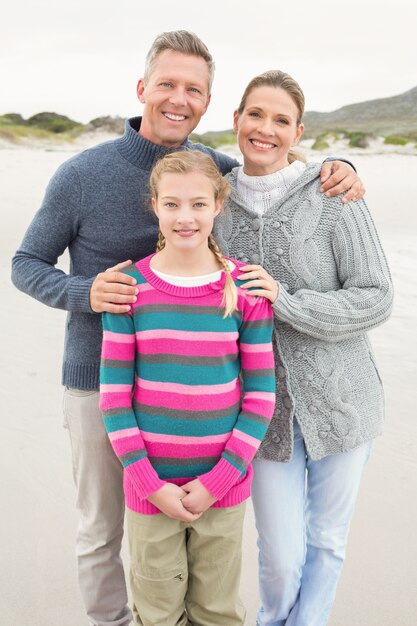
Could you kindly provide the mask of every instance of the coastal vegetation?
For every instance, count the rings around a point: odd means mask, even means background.
[[[25,119],[19,113],[7,113],[0,116],[0,139],[16,144],[31,140],[35,142],[48,140],[56,142],[71,142],[86,132],[93,132],[96,130],[103,130],[110,133],[121,134],[124,128],[124,122],[122,118],[107,116],[93,119],[87,124],[83,124],[67,117],[53,112],[42,112]]]
[[[201,143],[212,148],[216,149],[222,146],[229,145],[233,145],[237,143],[235,134],[232,128],[231,130],[219,131],[210,131],[203,134],[199,134],[193,133],[190,137],[191,141],[197,143]]]
[[[417,149],[417,87],[397,96],[348,105],[331,112],[323,112],[307,111],[304,116],[305,130],[303,141],[308,140],[311,148],[318,151],[329,149],[336,141],[345,147],[364,149],[369,147],[372,142],[381,137],[384,145],[402,147],[411,144],[411,149]],[[0,140],[15,144],[48,140],[56,142],[60,141],[71,142],[86,133],[94,133],[101,131],[115,135],[124,133],[124,120],[119,117],[104,116],[93,119],[87,124],[82,124],[63,115],[51,112],[41,112],[27,119],[16,113],[7,113],[0,116]],[[212,131],[201,134],[191,134],[191,140],[215,148],[236,144],[236,137],[232,128],[222,131]]]
[[[390,135],[386,137],[385,138],[384,142],[385,144],[398,145],[405,145],[410,142],[410,139],[406,137],[397,135]]]
[[[320,134],[316,139],[312,145],[312,149],[315,150],[325,150],[329,148],[330,146],[329,142],[327,141],[328,135],[326,134]]]

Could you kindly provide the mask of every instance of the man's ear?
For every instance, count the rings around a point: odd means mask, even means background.
[[[145,88],[144,79],[140,78],[137,84],[137,96],[140,102],[143,104],[145,103],[145,99],[144,94]]]
[[[211,99],[211,94],[208,94],[205,107],[204,113],[206,112],[210,103]]]

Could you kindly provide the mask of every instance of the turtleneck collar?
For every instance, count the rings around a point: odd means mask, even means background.
[[[280,199],[277,200],[268,210],[274,210],[279,207],[290,197],[301,189],[307,184],[312,181],[319,178],[322,166],[322,164],[320,163],[311,162],[306,165],[304,172],[297,177],[287,189]],[[232,190],[230,198],[231,201],[253,215],[260,215],[260,213],[256,211],[253,201],[248,204],[241,196],[237,189],[237,183],[238,173],[241,168],[241,166],[234,168],[226,177],[231,186]]]
[[[187,148],[191,145],[187,138],[180,147],[172,148],[166,147],[152,142],[141,136],[139,132],[142,117],[133,117],[125,121],[125,130],[124,135],[115,140],[116,148],[122,156],[133,165],[144,170],[151,170],[157,160],[170,152]]]
[[[262,176],[250,176],[244,173],[242,166],[237,170],[237,192],[246,205],[251,206],[257,213],[262,214],[281,199],[295,180],[304,172],[306,165],[300,161],[297,160],[289,165],[271,174]]]

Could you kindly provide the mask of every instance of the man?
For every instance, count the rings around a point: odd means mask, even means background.
[[[238,164],[236,160],[201,145],[193,144],[187,139],[209,106],[214,64],[208,49],[198,37],[186,31],[175,31],[157,36],[147,56],[144,78],[138,81],[137,94],[144,106],[143,117],[129,119],[123,137],[101,144],[70,159],[59,168],[49,183],[42,205],[33,220],[13,261],[12,280],[18,288],[44,303],[68,311],[62,381],[65,386],[64,414],[71,441],[80,522],[76,544],[80,588],[89,621],[96,626],[126,626],[131,620],[120,553],[123,530],[124,507],[122,481],[122,467],[113,452],[105,431],[98,408],[99,368],[101,344],[101,312],[124,313],[136,298],[134,280],[119,271],[131,261],[144,257],[155,250],[157,226],[151,212],[148,185],[150,171],[155,161],[173,148],[197,149],[207,152],[214,158],[224,175]],[[352,168],[347,163],[334,162],[323,165],[324,190],[333,195],[349,189],[346,199],[363,195],[362,185]],[[58,258],[68,247],[72,267],[68,275],[54,267]]]

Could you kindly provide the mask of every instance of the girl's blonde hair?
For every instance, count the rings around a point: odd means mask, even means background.
[[[270,70],[254,77],[248,84],[244,92],[237,110],[239,115],[241,115],[246,105],[247,98],[254,89],[264,86],[269,86],[275,88],[280,88],[286,91],[293,101],[297,108],[298,112],[296,123],[297,125],[301,124],[304,113],[305,101],[304,93],[298,83],[288,74],[280,70]],[[306,162],[305,156],[291,148],[288,155],[288,161],[291,163],[296,160]]]
[[[153,168],[150,178],[150,188],[153,199],[157,200],[159,183],[163,174],[168,173],[184,174],[194,172],[202,173],[209,179],[213,187],[215,201],[224,200],[231,194],[230,184],[222,176],[216,164],[210,156],[198,150],[188,150],[169,153],[158,161]],[[215,256],[225,273],[226,279],[221,306],[225,309],[224,317],[231,316],[237,308],[237,289],[231,274],[229,263],[224,257],[212,234],[209,235],[208,242],[209,248]],[[165,248],[165,238],[159,230],[157,245],[157,252]]]

